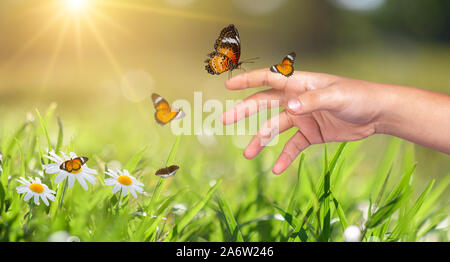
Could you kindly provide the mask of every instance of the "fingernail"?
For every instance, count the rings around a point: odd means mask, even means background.
[[[295,99],[293,99],[288,101],[288,107],[291,111],[296,112],[300,112],[300,109],[301,105],[299,101]]]

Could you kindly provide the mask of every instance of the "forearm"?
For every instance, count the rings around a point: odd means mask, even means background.
[[[375,132],[396,136],[427,147],[449,154],[450,154],[450,96],[445,94],[430,91],[416,88],[387,85],[380,85],[380,89],[383,89],[382,94],[382,99],[376,103],[380,104],[381,112],[376,124]]]

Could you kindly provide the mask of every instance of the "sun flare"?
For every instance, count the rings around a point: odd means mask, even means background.
[[[66,7],[70,12],[79,13],[85,10],[88,6],[88,0],[62,0],[65,1]]]

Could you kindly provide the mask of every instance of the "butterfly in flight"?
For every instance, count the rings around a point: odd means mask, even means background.
[[[284,57],[283,59],[281,63],[282,64],[277,64],[270,67],[270,71],[275,73],[279,73],[287,77],[291,76],[294,72],[294,68],[293,66],[296,55],[296,54],[297,53],[293,52]]]
[[[60,169],[63,170],[64,170],[70,173],[77,173],[81,171],[81,167],[88,161],[88,158],[86,157],[75,157],[77,158],[67,160],[60,165]]]
[[[218,38],[215,43],[214,47],[214,51],[207,55],[209,58],[205,60],[206,65],[205,68],[207,72],[214,75],[218,75],[227,71],[229,71],[231,77],[231,71],[235,69],[240,68],[242,63],[252,63],[249,61],[253,59],[250,59],[243,62],[239,62],[240,55],[241,51],[241,45],[238,31],[236,27],[232,24],[224,28],[223,28]]]
[[[175,119],[180,119],[184,117],[185,115],[184,111],[180,110],[181,109],[172,110],[170,106],[166,100],[159,95],[155,93],[152,94],[152,99],[154,106],[156,110],[155,115],[155,119],[159,124],[164,125]]]
[[[175,174],[179,168],[179,166],[175,165],[171,165],[171,166],[163,168],[160,169],[156,171],[155,175],[160,177],[163,178],[167,178],[175,175]]]

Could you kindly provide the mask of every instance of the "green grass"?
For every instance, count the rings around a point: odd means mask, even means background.
[[[0,148],[3,154],[2,170],[0,181],[0,241],[47,241],[56,231],[64,231],[84,241],[344,241],[344,230],[351,225],[360,226],[362,233],[362,241],[419,241],[431,236],[440,241],[449,241],[449,227],[437,226],[449,216],[449,205],[445,194],[450,182],[450,174],[444,174],[439,181],[415,175],[416,165],[413,147],[398,139],[392,139],[385,146],[385,152],[379,152],[381,159],[371,166],[366,166],[368,153],[364,142],[357,142],[323,145],[306,150],[285,174],[277,177],[270,173],[270,167],[285,140],[283,135],[278,146],[267,149],[253,161],[243,160],[241,150],[234,145],[232,137],[217,137],[213,146],[201,146],[194,136],[173,137],[169,127],[149,126],[132,115],[113,117],[104,112],[105,119],[94,125],[96,119],[70,122],[73,118],[54,115],[59,111],[53,104],[43,115],[36,109],[34,121],[21,122],[17,114],[3,121],[9,127],[0,129]],[[98,170],[97,183],[86,192],[76,183],[73,188],[65,188],[65,184],[54,185],[55,175],[43,174],[42,163],[49,161],[43,156],[49,148],[89,156],[88,166]],[[104,185],[105,171],[118,161],[143,183],[145,192],[136,199],[112,194],[112,188]],[[43,204],[31,207],[14,189],[20,184],[15,180],[21,176],[32,177],[40,175],[44,183],[57,192],[56,200],[47,207]],[[162,179],[153,175],[157,168],[176,163],[181,167],[175,177]],[[76,135],[73,130],[82,130],[93,124],[92,129]],[[65,123],[70,123],[72,130],[66,131]],[[185,205],[185,210],[176,210],[178,205]]]

